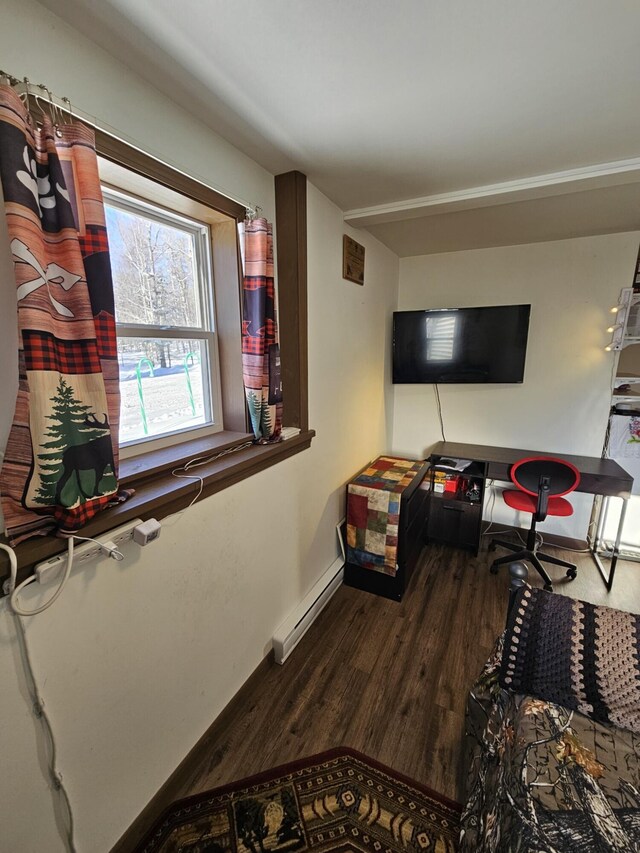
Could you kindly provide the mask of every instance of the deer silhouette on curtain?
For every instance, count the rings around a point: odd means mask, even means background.
[[[53,532],[70,536],[101,509],[131,493],[118,493],[118,433],[120,400],[113,290],[106,229],[93,131],[82,123],[59,124],[41,107],[31,115],[28,97],[23,100],[11,86],[0,85],[0,176],[15,276],[19,346],[18,360],[19,386],[14,417],[0,474],[2,507],[8,536],[12,545],[29,536]]]

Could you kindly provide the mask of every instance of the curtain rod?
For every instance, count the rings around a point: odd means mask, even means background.
[[[55,110],[60,111],[87,124],[94,129],[101,131],[130,146],[141,153],[151,157],[159,163],[172,169],[184,176],[197,181],[209,189],[220,194],[245,207],[248,219],[254,219],[262,209],[259,205],[249,203],[220,188],[212,186],[204,179],[195,173],[188,173],[173,163],[144,149],[136,142],[108,124],[100,121],[97,117],[72,106],[70,99],[66,97],[59,97],[53,94],[50,89],[43,84],[34,84],[26,77],[20,79],[9,73],[0,69],[0,80],[6,80],[11,87],[21,96],[34,97],[37,104],[41,106],[38,100],[39,96]],[[40,93],[34,92],[33,89],[39,89]]]

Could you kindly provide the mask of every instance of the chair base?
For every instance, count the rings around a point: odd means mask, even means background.
[[[577,572],[576,565],[538,551],[532,550],[500,540],[492,539],[488,549],[493,550],[498,546],[508,549],[512,554],[496,559],[492,564],[489,571],[493,574],[497,574],[499,566],[522,560],[526,560],[532,564],[544,581],[544,588],[549,591],[554,591],[551,579],[543,567],[542,562],[560,566],[567,569],[566,576],[571,580],[575,579]]]

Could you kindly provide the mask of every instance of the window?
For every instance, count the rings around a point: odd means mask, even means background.
[[[208,227],[210,242],[209,250],[215,281],[215,324],[210,330],[214,335],[219,365],[223,431],[203,438],[199,433],[212,431],[210,426],[183,430],[125,446],[121,450],[120,483],[136,488],[135,497],[96,516],[86,527],[87,535],[96,536],[136,516],[161,518],[191,504],[194,494],[185,488],[185,481],[171,476],[172,467],[198,455],[244,447],[240,454],[228,454],[197,471],[202,477],[202,496],[213,494],[309,448],[315,434],[308,424],[306,225],[306,177],[300,172],[289,172],[275,177],[280,345],[285,383],[284,423],[302,428],[301,435],[267,447],[246,447],[247,434],[246,405],[242,379],[241,328],[241,287],[237,223],[244,220],[246,207],[105,132],[95,129],[101,179],[106,193],[143,203],[142,219],[149,211],[143,204],[171,217],[166,228],[184,220]],[[61,552],[60,540],[53,538],[46,542],[27,541],[18,547],[19,581],[30,574],[36,562]],[[187,339],[202,340],[189,325]],[[146,450],[163,445],[165,449],[146,455]]]
[[[120,443],[125,446],[172,434],[205,427],[212,431],[222,430],[219,375],[214,324],[213,288],[209,229],[207,224],[180,216],[128,195],[105,188],[104,197],[115,295],[121,399]]]
[[[221,287],[227,291],[226,300],[236,303],[236,316],[226,320],[236,331],[227,337],[227,361],[241,361],[237,227],[236,219],[158,182],[101,157],[98,162],[102,181],[114,287],[121,399],[120,444],[124,458],[221,431],[225,428],[218,333],[214,295],[214,259],[219,260]],[[242,384],[236,369],[233,380]]]

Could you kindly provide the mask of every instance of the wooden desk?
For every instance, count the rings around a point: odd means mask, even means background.
[[[550,455],[570,462],[580,471],[581,481],[576,491],[594,495],[597,500],[605,496],[622,498],[623,502],[610,568],[607,575],[601,559],[598,539],[589,542],[589,549],[607,589],[611,590],[615,573],[625,515],[633,484],[633,478],[614,460],[595,457],[546,452],[541,450],[528,450],[450,442],[439,442],[434,448],[430,457],[432,463],[444,458],[467,459],[482,462],[486,465],[486,479],[509,482],[509,467],[520,459],[531,456]]]

